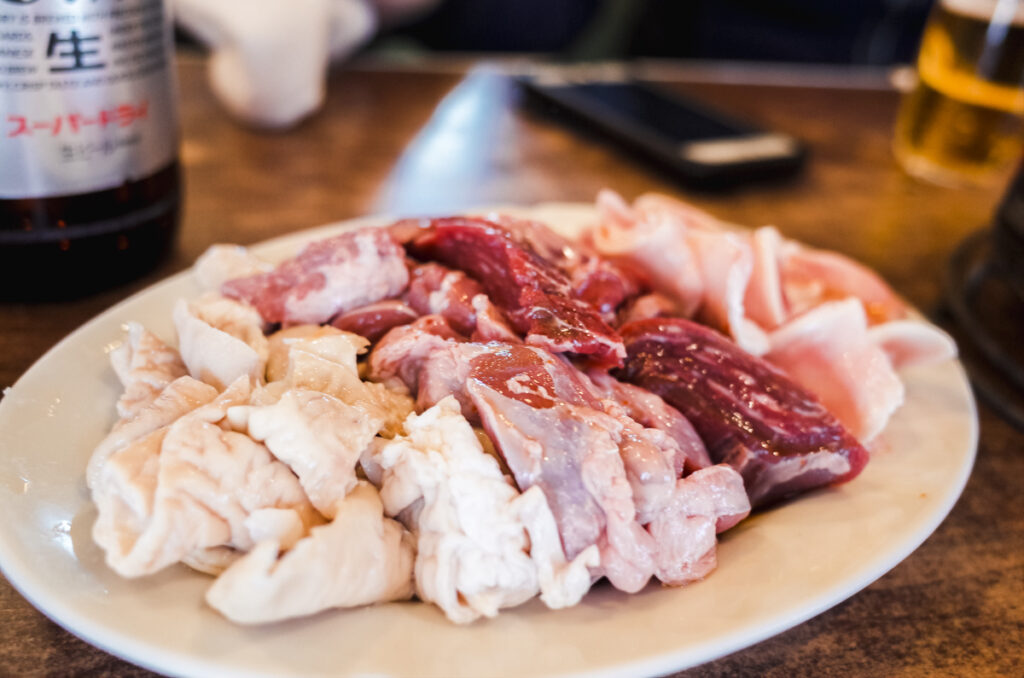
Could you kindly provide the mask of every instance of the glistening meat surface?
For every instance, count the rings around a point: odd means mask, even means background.
[[[815,397],[765,361],[743,351],[725,337],[708,328],[686,320],[658,318],[633,322],[621,328],[628,352],[626,366],[617,375],[656,394],[680,411],[700,433],[713,460],[729,464],[742,473],[752,506],[763,506],[817,486],[850,480],[859,473],[868,460],[868,453]]]
[[[605,322],[593,306],[574,296],[570,279],[566,274],[498,224],[480,218],[455,217],[434,220],[406,246],[414,256],[438,261],[466,272],[481,284],[492,302],[505,311],[514,328],[525,335],[527,344],[540,346],[556,353],[570,353],[585,357],[598,366],[619,365],[625,354],[621,339]]]

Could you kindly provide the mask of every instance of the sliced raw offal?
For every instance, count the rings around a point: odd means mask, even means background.
[[[586,243],[576,240],[570,240],[555,232],[541,222],[502,215],[488,215],[488,219],[510,232],[520,242],[547,261],[555,266],[569,277],[573,295],[596,308],[607,322],[613,319],[615,311],[626,299],[636,295],[639,291],[636,280],[624,270],[601,256]]]
[[[774,329],[785,321],[789,314],[782,288],[778,259],[784,242],[781,235],[774,227],[766,226],[757,229],[752,233],[749,240],[752,252],[752,270],[743,300],[743,308],[747,317],[766,330]]]
[[[244,247],[236,245],[216,244],[210,247],[196,260],[193,269],[200,284],[205,291],[218,291],[223,284],[230,280],[247,277],[269,272],[273,270],[274,265],[259,258],[252,254]]]
[[[677,410],[669,405],[660,397],[642,388],[619,381],[607,373],[595,370],[588,372],[588,376],[604,397],[613,400],[623,407],[629,416],[643,426],[660,430],[668,434],[676,443],[678,452],[671,461],[678,477],[685,472],[690,472],[712,465],[706,447],[691,423]]]
[[[656,575],[664,584],[681,585],[701,579],[716,567],[716,533],[729,529],[750,513],[750,503],[744,488],[743,477],[729,466],[723,464],[706,468],[678,480],[672,500],[647,527],[659,547],[656,557]]]
[[[489,342],[493,341],[509,343],[521,343],[522,340],[511,326],[504,313],[484,294],[478,294],[470,301],[476,314],[476,325],[470,339],[477,342]]]
[[[396,300],[386,300],[360,307],[340,314],[331,321],[331,325],[344,331],[353,333],[366,338],[369,342],[375,343],[391,329],[413,322],[420,314],[404,303]]]
[[[503,475],[495,459],[484,452],[474,432],[453,398],[447,398],[418,416],[411,414],[404,424],[406,434],[375,448],[374,458],[383,471],[381,493],[387,515],[398,516],[417,538],[415,573],[417,595],[423,600],[435,603],[456,623],[468,623],[482,616],[494,617],[501,608],[518,605],[537,594],[541,583],[554,586],[550,598],[565,597],[567,584],[579,587],[572,595],[577,601],[589,587],[591,579],[584,563],[566,566],[560,547],[554,564],[549,559],[541,565],[559,574],[542,582],[531,551],[532,539],[527,537],[527,526],[520,516],[520,494]],[[572,572],[579,569],[584,576]]]
[[[687,241],[687,225],[656,211],[644,217],[638,214],[615,193],[605,190],[598,195],[598,207],[602,214],[602,221],[589,235],[598,253],[626,267],[630,273],[673,301],[676,314],[690,316],[697,311],[704,297],[704,283],[695,257]]]
[[[567,557],[574,558],[592,543],[599,545],[602,571],[617,588],[626,591],[639,591],[653,573],[652,553],[657,547],[637,521],[636,506],[623,460],[637,461],[636,450],[629,450],[629,445],[649,442],[635,439],[624,421],[602,411],[581,376],[561,360],[542,351],[523,346],[501,346],[473,358],[466,387],[486,429],[523,490],[536,486],[541,488],[554,515]],[[655,455],[644,454],[641,460],[652,461]],[[669,466],[668,483],[675,477]]]
[[[675,302],[667,296],[659,293],[649,293],[632,299],[620,309],[616,326],[636,320],[659,317],[673,317],[679,314]]]
[[[835,252],[812,249],[789,240],[781,250],[780,269],[783,289],[792,314],[798,314],[825,301],[855,297],[863,301],[870,325],[905,318],[908,308],[884,281],[872,270],[845,256]]]
[[[232,621],[245,624],[266,623],[313,614],[326,609],[349,607],[410,598],[413,593],[412,573],[414,550],[410,536],[397,522],[383,515],[383,507],[376,490],[363,480],[335,509],[335,518],[329,524],[315,527],[291,549],[282,553],[281,545],[273,539],[262,541],[225,571],[207,591],[206,601]]]
[[[368,344],[365,338],[355,334],[346,332],[330,326],[316,325],[298,325],[288,328],[279,330],[270,335],[268,339],[269,352],[266,371],[266,378],[268,382],[278,381],[286,378],[289,366],[289,354],[292,345],[301,340],[311,340],[330,336],[343,337],[348,345],[340,362],[347,366],[355,365],[358,355],[366,351]]]
[[[514,328],[525,335],[527,344],[540,346],[557,353],[567,352],[586,357],[597,366],[620,365],[624,352],[620,338],[602,319],[596,309],[572,295],[571,283],[567,275],[514,237],[510,232],[494,223],[475,218],[434,219],[429,229],[418,236],[408,247],[415,256],[436,260],[466,272],[480,283],[491,300],[507,314]]]
[[[755,355],[761,355],[767,351],[769,346],[767,336],[763,329],[745,315],[744,300],[754,267],[754,256],[749,240],[742,235],[728,232],[696,231],[688,233],[687,239],[691,246],[705,285],[703,300],[699,313],[701,320],[731,335],[741,348]]]
[[[476,327],[476,311],[471,303],[475,296],[484,292],[481,285],[461,271],[452,270],[434,262],[416,266],[412,271],[410,281],[406,296],[407,303],[420,315],[439,315],[445,318],[455,331],[470,337]]]
[[[384,425],[385,417],[376,407],[353,406],[325,393],[293,388],[285,392],[275,404],[259,407],[245,406],[231,409],[230,418],[233,425],[242,428],[254,439],[264,443],[275,457],[289,466],[297,476],[309,499],[321,514],[330,519],[337,504],[357,483],[355,467],[360,455]]]
[[[869,340],[883,350],[897,370],[913,366],[932,364],[954,358],[957,354],[957,347],[955,341],[939,328],[924,322],[908,320],[897,320],[883,323],[869,328],[867,332]]]
[[[283,378],[270,383],[254,394],[252,404],[258,406],[271,405],[277,402],[290,390],[312,391],[330,396],[363,412],[363,416],[380,425],[386,433],[393,433],[412,410],[412,401],[405,393],[395,392],[381,384],[361,381],[356,360],[358,354],[365,351],[366,340],[358,335],[325,328],[323,332],[306,338],[295,338],[287,344],[287,369]]]
[[[699,432],[713,461],[728,463],[743,475],[752,506],[763,506],[817,486],[850,480],[859,473],[869,458],[866,450],[813,395],[769,363],[745,352],[716,331],[684,319],[654,319],[634,322],[621,328],[628,350],[626,366],[615,375],[653,392],[680,411]]]
[[[169,346],[138,323],[130,322],[125,325],[126,337],[119,346],[110,352],[111,363],[124,389],[117,403],[117,412],[122,419],[131,417],[142,408],[154,401],[165,388],[176,379],[186,375],[188,371],[177,350]]]
[[[771,334],[772,348],[765,358],[782,369],[795,381],[816,395],[854,437],[863,442],[871,440],[884,428],[890,417],[904,400],[904,387],[885,352],[867,336],[867,321],[861,301],[852,298],[837,302],[826,302],[791,321]]]
[[[186,414],[168,426],[156,430],[109,455],[95,477],[91,493],[99,511],[92,537],[105,551],[107,564],[125,578],[150,574],[204,549],[222,545],[245,551],[255,544],[248,520],[265,509],[291,510],[303,525],[315,524],[316,514],[291,471],[271,456],[268,449],[244,435],[219,427],[229,406],[243,404],[249,397],[249,382],[242,377],[214,400]]]
[[[259,382],[263,380],[269,351],[268,342],[262,331],[262,320],[257,312],[250,306],[214,293],[210,293],[190,302],[181,299],[176,303],[173,314],[181,355],[192,376],[222,389],[242,375]]]
[[[451,395],[459,402],[463,416],[475,424],[479,424],[479,417],[466,389],[466,384],[471,369],[470,362],[476,356],[491,350],[482,344],[450,342],[431,351],[421,363],[417,378],[416,409],[422,411],[435,405]]]
[[[387,333],[374,348],[369,357],[369,378],[393,388],[406,387],[410,393],[416,394],[422,364],[434,350],[465,339],[451,328],[450,324],[442,317],[437,315],[429,315],[420,318],[408,325],[396,328]]]
[[[651,538],[637,523],[631,488],[627,480],[617,441],[620,427],[616,420],[603,413],[558,402],[543,408],[532,407],[517,398],[504,395],[474,378],[468,384],[469,391],[482,418],[485,429],[501,452],[521,488],[540,487],[557,522],[566,557],[574,558],[592,544],[598,544],[602,569],[613,585],[624,591],[635,592],[644,586],[655,569],[652,554],[656,547]]]
[[[323,324],[340,313],[399,295],[406,287],[409,277],[403,249],[383,228],[365,228],[346,232],[334,237],[312,242],[302,249],[297,256],[282,263],[270,272],[228,281],[221,287],[224,295],[246,301],[257,308],[266,322],[287,324]]]
[[[88,463],[86,475],[86,483],[89,488],[97,487],[103,467],[109,456],[159,429],[166,427],[188,412],[214,400],[217,396],[217,391],[214,387],[187,376],[183,376],[170,383],[154,400],[143,405],[130,416],[117,422],[109,433],[96,447]]]

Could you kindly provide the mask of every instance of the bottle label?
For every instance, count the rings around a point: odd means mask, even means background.
[[[104,190],[144,178],[169,164],[176,157],[178,141],[172,35],[167,7],[162,0],[0,0],[0,198],[42,198]]]

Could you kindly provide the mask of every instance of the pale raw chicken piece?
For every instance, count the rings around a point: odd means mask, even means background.
[[[912,366],[932,364],[954,358],[957,354],[957,347],[955,341],[939,328],[924,322],[909,320],[894,320],[870,327],[867,331],[869,340],[881,348],[889,358],[894,368],[898,370]]]
[[[865,311],[859,300],[851,298],[843,301],[824,303],[782,326],[771,334],[771,349],[765,357],[783,370],[796,382],[816,395],[826,407],[856,439],[863,443],[871,440],[884,428],[891,415],[904,401],[904,387],[883,350],[868,337]]]
[[[260,407],[246,406],[233,408],[230,414],[231,424],[243,427],[253,439],[264,443],[275,457],[289,466],[296,475],[314,507],[330,520],[337,504],[356,484],[355,466],[362,452],[379,431],[385,419],[382,413],[347,404],[329,394],[308,390],[294,389],[286,391],[275,404]]]
[[[618,445],[622,424],[603,412],[549,400],[541,407],[532,406],[520,399],[504,395],[479,379],[471,378],[467,387],[487,431],[515,474],[518,486],[525,489],[538,485],[543,491],[557,522],[566,556],[573,559],[591,544],[598,544],[602,571],[616,588],[630,593],[640,590],[654,572],[652,554],[657,549],[650,536],[636,521],[636,509]],[[539,397],[526,396],[536,404]]]
[[[399,295],[406,288],[409,278],[403,249],[384,228],[362,228],[308,244],[294,257],[282,263],[270,272],[226,282],[221,289],[228,296],[246,301],[256,307],[266,322],[288,325],[325,323],[340,313]]]
[[[774,329],[783,323],[789,315],[783,292],[779,267],[779,254],[783,246],[783,239],[779,231],[770,225],[756,229],[750,236],[750,243],[753,255],[751,276],[744,295],[743,306],[746,316],[766,330]]]
[[[687,225],[656,211],[644,215],[638,214],[624,202],[619,195],[605,189],[598,194],[597,205],[604,219],[589,235],[598,253],[628,268],[657,291],[672,299],[681,315],[690,316],[699,308],[704,296],[704,282],[687,238]]]
[[[99,511],[92,537],[106,552],[106,563],[125,578],[150,574],[204,549],[221,546],[245,550],[255,545],[245,521],[253,512],[269,508],[294,510],[305,526],[317,519],[295,476],[285,465],[275,460],[266,448],[246,436],[218,426],[229,407],[246,402],[251,388],[243,376],[214,400],[186,414],[168,426],[156,430],[108,456],[98,473],[91,493]]]
[[[376,490],[363,480],[336,506],[334,521],[315,528],[289,550],[282,553],[281,544],[271,539],[264,540],[220,575],[206,593],[206,600],[214,608],[236,623],[261,624],[313,614],[326,609],[352,607],[411,598],[413,591],[412,573],[414,552],[411,536],[395,521],[383,515],[383,507]]]
[[[671,501],[647,527],[659,546],[656,556],[656,577],[667,585],[681,585],[701,579],[716,567],[716,533],[729,529],[749,514],[750,506],[741,475],[726,464],[721,464],[702,469],[677,481],[676,489]]]
[[[730,335],[741,348],[754,355],[763,355],[769,348],[768,338],[762,327],[745,316],[744,299],[753,272],[754,258],[749,239],[738,233],[692,230],[687,234],[687,240],[693,250],[705,286],[703,300],[699,314],[704,321]]]
[[[130,417],[157,398],[161,391],[174,380],[187,374],[187,369],[177,350],[169,346],[138,323],[130,322],[125,325],[126,337],[119,346],[110,352],[110,359],[115,372],[124,388],[124,392],[117,403],[117,412],[122,419]]]
[[[103,467],[109,456],[159,429],[166,427],[188,412],[214,400],[217,396],[217,389],[185,375],[173,381],[151,402],[142,407],[130,417],[119,421],[95,449],[88,463],[86,474],[86,483],[89,488],[96,488]]]
[[[536,565],[530,560],[528,536],[517,514],[518,491],[503,477],[496,461],[485,453],[454,398],[448,397],[418,416],[410,415],[404,426],[406,433],[375,450],[375,460],[383,471],[381,493],[387,515],[398,516],[417,538],[415,573],[417,595],[423,600],[437,604],[451,621],[464,625],[482,616],[494,617],[501,608],[515,606],[535,596],[539,589]]]
[[[265,273],[273,269],[273,264],[260,259],[251,253],[244,247],[238,245],[216,244],[210,247],[196,260],[193,269],[200,284],[207,291],[218,291],[222,285],[229,280]]]
[[[255,310],[244,304],[211,293],[191,302],[180,300],[176,303],[173,314],[181,355],[192,376],[222,389],[243,375],[257,382],[263,380],[269,348],[262,331],[262,322]]]
[[[296,389],[314,391],[330,395],[348,405],[361,410],[375,421],[381,421],[383,429],[389,433],[395,432],[412,409],[412,401],[406,394],[394,392],[381,384],[365,382],[360,379],[356,360],[357,354],[363,352],[367,343],[365,339],[354,334],[338,331],[327,331],[308,337],[287,340],[288,364],[284,377],[271,383],[254,396],[253,405],[269,405],[275,403],[287,390]]]
[[[703,442],[690,422],[677,410],[669,405],[660,397],[642,388],[619,381],[606,372],[593,370],[587,373],[594,386],[600,391],[602,397],[611,399],[625,408],[626,414],[644,427],[657,429],[666,432],[675,442],[678,447],[670,448],[676,452],[671,460],[677,477],[684,473],[708,466],[712,463]]]

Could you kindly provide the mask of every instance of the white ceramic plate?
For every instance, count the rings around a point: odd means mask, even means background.
[[[8,580],[45,614],[83,639],[137,664],[168,674],[219,676],[515,676],[633,676],[663,674],[707,661],[753,644],[808,619],[856,593],[904,559],[939,525],[958,497],[972,468],[978,433],[976,409],[962,367],[954,362],[906,372],[907,402],[894,417],[866,470],[851,483],[821,491],[754,517],[722,536],[718,569],[705,581],[674,590],[653,585],[631,596],[600,585],[575,608],[551,612],[536,600],[491,620],[457,628],[435,608],[416,602],[322,613],[311,618],[257,628],[235,627],[203,604],[203,593],[210,580],[180,565],[144,580],[122,580],[107,569],[89,535],[95,516],[84,483],[84,468],[93,447],[112,425],[119,386],[104,354],[120,340],[122,322],[136,319],[165,338],[172,338],[172,302],[200,291],[188,272],[145,290],[89,322],[57,345],[23,376],[0,403],[0,566]],[[261,255],[275,259],[290,254],[303,241],[332,229],[372,223],[366,220],[288,236],[254,248]],[[548,204],[540,215],[567,227],[592,217],[589,207]]]

